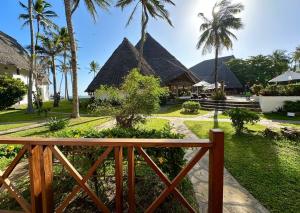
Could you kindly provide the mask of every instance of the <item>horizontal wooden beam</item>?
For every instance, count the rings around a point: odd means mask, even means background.
[[[0,138],[0,144],[13,144],[36,145],[54,145],[58,146],[62,145],[67,146],[96,146],[113,147],[117,146],[122,147],[131,147],[135,146],[148,147],[208,147],[206,148],[212,147],[212,143],[207,139],[196,140],[190,139],[140,139],[134,138],[136,139],[130,138],[105,138],[101,139],[89,138]]]

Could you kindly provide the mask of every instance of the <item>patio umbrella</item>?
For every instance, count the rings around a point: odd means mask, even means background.
[[[201,81],[193,85],[195,87],[199,87],[203,86],[204,87],[212,85],[211,84],[205,81]]]
[[[278,76],[270,80],[269,82],[284,82],[296,80],[300,80],[300,73],[291,71],[287,71]]]

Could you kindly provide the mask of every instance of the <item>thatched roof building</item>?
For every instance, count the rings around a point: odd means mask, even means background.
[[[191,86],[199,81],[191,72],[163,47],[148,34],[147,33],[145,44],[141,72],[146,75],[152,75],[160,77],[162,85],[171,87],[186,86]],[[125,37],[123,41],[100,70],[97,75],[90,84],[86,90],[86,92],[92,93],[102,85],[118,86],[122,83],[124,78],[132,68],[137,67],[138,63],[139,54],[138,50],[140,41],[135,48]]]
[[[14,66],[19,69],[28,70],[29,68],[29,60],[28,55],[26,51],[15,39],[0,31],[0,64],[10,66]]]
[[[226,64],[229,60],[234,59],[234,56],[228,56],[226,57],[220,57],[218,61],[218,82],[224,81],[227,89],[241,89],[242,87],[241,83],[235,75],[229,68]],[[191,72],[192,72],[199,78],[209,83],[214,83],[214,69],[215,61],[214,59],[210,59],[202,62],[190,68]]]

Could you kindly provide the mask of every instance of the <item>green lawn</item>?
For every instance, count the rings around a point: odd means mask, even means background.
[[[53,101],[44,102],[43,107],[47,107],[51,108],[51,112],[69,113],[73,112],[72,111],[72,101],[62,100],[61,100],[59,104],[59,107],[54,108],[53,105]],[[84,114],[88,114],[88,112],[86,108],[81,107],[80,109],[80,113]],[[88,100],[86,99],[81,99],[78,101],[82,102]]]
[[[257,131],[266,128],[259,125],[255,125],[249,128],[255,131],[251,134],[247,134],[238,136],[234,134],[234,130],[229,123],[219,123],[219,127],[225,131],[225,166],[236,179],[256,198],[272,212],[299,212],[300,206],[300,146],[294,142],[282,140],[278,141],[267,139],[260,135]],[[213,128],[213,122],[208,122],[186,121],[186,125],[196,134],[201,138],[207,138],[209,129]]]
[[[68,126],[64,129],[59,131],[51,132],[50,132],[46,126],[44,126],[27,130],[14,133],[5,136],[14,137],[53,137],[57,134],[58,134],[62,131],[76,129],[87,130],[94,127],[99,126],[110,119],[109,117],[81,117],[78,119],[69,119],[69,123]]]
[[[198,113],[192,113],[194,114],[188,113],[186,113],[182,111],[182,109],[181,105],[171,105],[167,106],[161,107],[160,111],[157,113],[153,115],[157,116],[174,117],[195,117],[207,114],[210,111],[203,110],[199,110]]]
[[[0,126],[0,131],[5,131],[11,129],[17,128],[25,126],[33,125],[34,124],[38,122],[18,122],[16,123],[1,123]]]
[[[160,130],[164,128],[169,122],[168,120],[164,119],[154,118],[150,118],[152,119],[147,119],[146,123],[141,125],[139,125],[136,127],[143,129],[149,130],[153,129]]]
[[[295,117],[289,117],[285,114],[279,113],[267,113],[259,115],[261,116],[261,118],[272,120],[287,120],[296,121],[300,121],[300,117],[299,115]]]

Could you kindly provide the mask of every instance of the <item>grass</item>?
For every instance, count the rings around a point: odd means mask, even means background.
[[[281,113],[267,113],[263,114],[260,114],[261,118],[267,119],[270,120],[283,120],[296,121],[300,121],[300,117],[299,115],[294,117],[289,117],[285,114]]]
[[[149,130],[153,129],[160,130],[164,128],[168,123],[169,125],[169,121],[165,119],[155,118],[149,118],[151,119],[147,119],[146,123],[141,125],[138,125],[137,127],[142,129]]]
[[[51,108],[51,112],[69,113],[73,112],[72,111],[72,101],[65,100],[61,100],[59,104],[59,107],[54,108],[53,105],[53,101],[44,102],[43,107]],[[87,109],[82,107],[80,109],[80,113],[84,114],[88,114]],[[87,99],[80,99],[79,102],[87,101]]]
[[[21,127],[26,126],[32,125],[36,123],[37,122],[18,122],[16,123],[8,123],[0,124],[0,131],[5,131],[7,130]]]
[[[182,111],[182,109],[181,105],[171,105],[167,106],[161,107],[160,111],[157,113],[153,115],[157,116],[174,117],[195,117],[207,114],[210,111],[203,110],[199,110],[198,113],[186,113]]]
[[[225,166],[236,179],[267,208],[272,212],[299,212],[300,206],[300,146],[294,142],[283,140],[278,141],[267,139],[257,132],[266,128],[259,125],[248,126],[254,132],[250,134],[236,135],[230,123],[220,123],[219,127],[225,131]],[[209,129],[213,127],[213,122],[185,121],[186,125],[196,134],[201,138],[207,138]]]
[[[282,126],[290,127],[298,129],[300,129],[300,124],[293,124],[285,123],[281,123]]]
[[[6,136],[11,137],[54,137],[54,136],[62,131],[76,129],[87,130],[91,128],[93,128],[102,124],[110,119],[109,117],[81,117],[77,119],[69,119],[69,123],[68,126],[64,129],[59,131],[51,132],[50,132],[46,126],[44,126],[27,130],[21,131],[14,133],[6,135]]]

